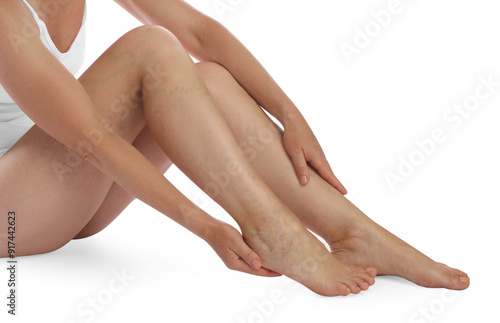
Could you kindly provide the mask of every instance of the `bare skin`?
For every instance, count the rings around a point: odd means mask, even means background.
[[[291,277],[321,295],[333,296],[359,292],[371,284],[376,273],[374,268],[345,265],[329,253],[315,237],[310,234],[295,216],[269,189],[244,157],[226,122],[213,102],[200,73],[175,37],[163,28],[149,26],[136,29],[128,33],[111,46],[78,80],[84,91],[68,90],[73,95],[68,102],[56,86],[72,85],[64,70],[55,69],[54,74],[64,80],[34,101],[15,90],[17,78],[1,79],[16,101],[48,131],[50,135],[36,125],[11,148],[0,160],[0,194],[9,198],[0,201],[0,209],[4,212],[15,207],[19,217],[18,226],[24,229],[16,235],[18,256],[48,252],[63,246],[81,230],[102,203],[114,180],[130,193],[184,225],[190,226],[192,221],[183,210],[195,210],[196,215],[203,215],[165,179],[151,163],[131,145],[146,126],[161,148],[178,167],[232,215],[238,223],[248,244],[260,255],[264,267]],[[99,141],[82,154],[83,159],[68,171],[65,167],[55,177],[53,164],[68,165],[68,150],[62,142],[76,151],[84,136],[72,143],[71,121],[66,120],[68,112],[93,133],[99,129]],[[212,181],[210,174],[228,170],[229,165],[238,166],[229,182],[214,193],[209,185]],[[127,109],[117,111],[113,101],[123,95],[137,97],[139,89],[141,100],[134,100]],[[52,128],[46,118],[34,105],[44,106],[44,102],[53,106],[49,119],[60,126]],[[86,114],[92,107],[77,107],[69,112],[57,108],[69,110],[73,108],[69,103],[80,104],[85,101],[85,94],[89,97],[97,117]],[[21,80],[28,91],[41,85],[22,78],[22,72],[15,76]],[[24,54],[28,61],[41,45],[34,40],[31,46]],[[15,69],[17,65],[1,65],[10,76],[9,69]],[[2,249],[0,256],[8,256]],[[51,57],[41,55],[41,60]]]
[[[468,276],[462,272],[433,261],[371,220],[314,171],[310,167],[311,179],[307,186],[301,186],[293,176],[294,170],[283,144],[282,133],[226,70],[217,64],[204,63],[197,65],[208,86],[210,93],[248,159],[273,192],[291,209],[308,228],[324,238],[331,248],[332,253],[344,263],[377,268],[378,274],[399,276],[426,287],[444,287],[458,290],[467,288],[469,284]],[[88,237],[102,230],[122,212],[125,206],[133,200],[132,196],[125,195],[118,185],[114,185],[97,213],[76,238]],[[150,157],[164,167],[171,165],[168,159],[159,148],[154,146],[154,141],[143,141]]]
[[[172,161],[231,214],[239,224],[246,242],[261,256],[264,267],[295,279],[321,295],[345,295],[368,289],[379,266],[379,273],[400,275],[424,286],[463,289],[468,282],[456,286],[456,272],[447,271],[375,224],[347,201],[331,184],[342,190],[331,174],[329,184],[309,168],[307,186],[301,186],[295,176],[296,171],[285,150],[287,140],[277,131],[272,131],[263,148],[252,157],[245,153],[244,141],[249,141],[258,129],[276,129],[255,102],[226,71],[214,64],[199,64],[196,68],[168,33],[152,28],[129,33],[112,46],[79,80],[100,115],[108,116],[116,133],[136,150],[121,149],[132,159],[145,166],[142,171],[160,186],[172,190],[165,181],[160,181],[152,169],[165,171]],[[122,164],[106,151],[99,149],[69,173],[64,173],[64,183],[54,180],[53,161],[67,162],[68,149],[35,125],[0,161],[0,194],[9,198],[0,203],[1,211],[17,204],[20,214],[30,214],[21,220],[26,231],[20,236],[25,254],[42,253],[57,249],[74,237],[80,238],[94,234],[110,223],[136,195],[144,201],[169,216],[178,211],[157,198],[157,194],[133,179],[134,175],[122,169]],[[130,94],[151,77],[145,70],[151,60],[161,63],[160,70],[168,70],[173,78],[152,89],[142,88],[143,102],[136,102],[124,119],[109,109],[113,100],[124,93]],[[209,174],[220,172],[233,162],[241,168],[217,194],[207,185],[213,181]],[[324,237],[333,248],[334,256],[330,255],[320,242],[305,229],[304,225]],[[177,205],[186,205],[198,215],[206,215],[176,193]],[[415,265],[413,271],[395,266],[402,258]],[[194,232],[203,237],[207,230],[195,225]],[[380,258],[370,258],[375,241]],[[181,216],[177,221],[186,226]],[[137,49],[136,43],[141,43],[142,50]],[[431,267],[431,275],[423,273]],[[109,151],[116,145],[107,145]],[[260,271],[264,276],[272,273]],[[135,155],[140,152],[143,160]],[[120,141],[112,141],[121,147]],[[43,184],[44,192],[38,189]]]
[[[345,263],[363,266],[371,266],[376,267],[379,275],[393,275],[405,278],[417,284],[428,287],[443,287],[453,289],[466,289],[469,285],[469,277],[461,271],[433,261],[371,220],[311,168],[310,172],[311,176],[310,182],[305,186],[299,185],[293,176],[294,168],[285,150],[282,133],[278,131],[268,131],[276,128],[273,122],[259,109],[257,105],[235,81],[229,73],[220,67],[205,66],[205,69],[213,71],[205,73],[210,92],[243,149],[249,146],[249,142],[258,142],[254,146],[257,153],[248,155],[255,169],[273,191],[299,218],[308,228],[322,237],[330,246],[333,254]]]

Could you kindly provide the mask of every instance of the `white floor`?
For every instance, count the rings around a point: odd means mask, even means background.
[[[471,288],[459,293],[438,289],[426,289],[395,277],[379,277],[370,291],[346,297],[327,298],[319,296],[285,278],[260,278],[228,270],[206,243],[142,203],[136,201],[106,230],[91,238],[71,243],[54,253],[19,259],[19,315],[14,318],[6,314],[6,305],[0,311],[0,322],[218,322],[379,322],[390,323],[413,322],[499,322],[498,305],[499,240],[498,236],[500,157],[498,151],[500,134],[499,85],[493,84],[489,93],[483,85],[489,77],[493,82],[500,82],[500,57],[498,7],[497,1],[400,1],[398,6],[388,1],[361,1],[326,4],[321,0],[299,1],[219,1],[234,6],[222,15],[214,10],[214,0],[192,0],[192,4],[221,21],[245,43],[270,72],[303,112],[320,141],[335,171],[349,191],[348,198],[379,223],[436,260],[466,271],[471,278]],[[88,24],[89,55],[86,67],[115,39],[138,24],[113,3],[90,0]],[[212,215],[234,224],[226,213],[202,194],[193,184],[174,168],[166,176],[188,196],[197,201]],[[0,295],[7,295],[7,273],[4,268],[0,272]],[[396,13],[389,18],[369,14],[388,8]],[[387,171],[403,180],[392,187],[386,179]],[[352,55],[344,55],[340,46],[351,49],[358,43]],[[464,104],[470,109],[452,110],[454,104]],[[372,36],[362,36],[360,30],[371,28]],[[401,166],[401,159],[410,160],[413,166]],[[440,143],[431,138],[438,127]],[[379,28],[376,16],[386,25]],[[111,27],[104,22],[110,17],[113,23]]]

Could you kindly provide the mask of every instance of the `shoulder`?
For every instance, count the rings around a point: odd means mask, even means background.
[[[4,27],[8,25],[12,25],[15,26],[19,19],[23,19],[31,18],[31,21],[35,22],[29,10],[22,1],[14,1],[10,0],[8,1],[0,1],[0,26]]]
[[[10,53],[14,55],[18,53],[23,45],[35,41],[39,40],[40,31],[36,22],[29,10],[21,1],[0,1],[0,58],[4,57]]]
[[[40,31],[34,17],[24,3],[18,0],[0,0],[0,83],[4,89],[8,92],[12,99],[16,101],[15,93],[9,91],[20,84],[18,81],[22,79],[26,81],[26,76],[32,67],[40,62],[44,58],[43,62],[47,62],[45,50],[47,51],[40,38]]]

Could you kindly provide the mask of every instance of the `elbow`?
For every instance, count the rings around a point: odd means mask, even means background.
[[[99,168],[100,162],[99,163],[100,158],[103,154],[104,147],[108,145],[107,142],[109,142],[110,136],[114,134],[112,133],[105,132],[99,129],[93,129],[89,130],[84,130],[75,137],[75,139],[71,140],[68,147],[81,157],[84,160]]]
[[[69,148],[66,156],[65,161],[53,160],[51,165],[59,182],[63,182],[65,177],[72,173],[74,169],[80,166],[84,160],[93,166],[102,171],[102,164],[97,156],[99,147],[96,143],[92,143],[92,141],[84,136],[75,135],[73,136],[68,136],[62,140],[59,137],[57,140]]]

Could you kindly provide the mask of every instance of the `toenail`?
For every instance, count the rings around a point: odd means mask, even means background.
[[[462,276],[458,279],[463,283],[466,283],[467,282],[467,278]]]

